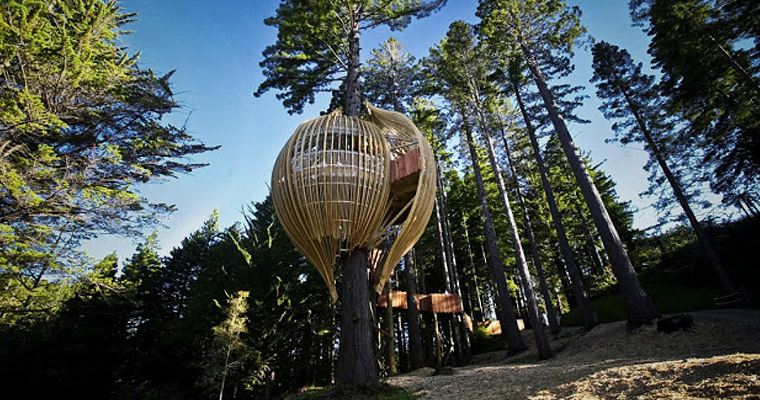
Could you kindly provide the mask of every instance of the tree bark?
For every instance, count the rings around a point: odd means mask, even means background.
[[[352,14],[352,21],[350,21],[351,28],[349,34],[349,62],[347,70],[347,75],[345,79],[346,85],[346,104],[345,115],[358,117],[360,114],[360,85],[359,78],[360,56],[359,23]]]
[[[341,330],[338,360],[336,370],[336,387],[353,389],[362,384],[373,383],[377,381],[377,372],[373,354],[372,319],[370,313],[370,302],[367,269],[367,255],[365,250],[356,248],[350,254],[341,258],[343,277],[341,292]]]
[[[460,307],[464,308],[461,291],[456,258],[446,204],[446,199],[443,182],[440,172],[438,175],[438,186],[440,193],[440,210],[443,232],[444,243],[449,264],[448,290],[452,293],[457,294],[460,300]],[[465,359],[469,359],[469,339],[466,334],[466,326],[461,314],[457,313],[452,316],[453,323],[456,366],[463,366]]]
[[[510,234],[513,243],[516,261],[516,266],[521,279],[521,287],[524,293],[530,320],[540,359],[547,359],[552,357],[553,355],[539,311],[530,273],[524,253],[504,181],[502,169],[496,157],[492,138],[487,131],[481,131],[482,135],[485,141],[488,154],[495,178],[501,197],[504,212],[507,218]]]
[[[534,265],[539,278],[540,290],[543,298],[550,330],[550,332],[555,334],[560,331],[560,326],[557,319],[556,311],[551,300],[549,289],[546,280],[546,276],[540,256],[538,246],[534,234],[527,206],[524,200],[511,154],[510,148],[503,128],[501,134],[507,158],[510,171],[513,177],[516,190],[517,199],[523,213],[523,221],[526,233],[528,237],[531,249],[531,253]]]
[[[595,268],[595,273],[600,274],[604,274],[604,268],[601,257],[597,249],[594,236],[592,233],[587,220],[584,214],[580,203],[574,202],[577,214],[586,239],[586,246]]]
[[[434,202],[434,207],[437,223],[437,232],[439,240],[439,246],[441,254],[445,293],[451,293],[452,284],[451,279],[450,266],[453,260],[453,256],[449,251],[449,246],[447,242],[447,238],[444,227],[444,217],[442,214],[442,209],[440,205],[439,197],[437,193]],[[457,367],[463,365],[463,357],[461,349],[460,337],[455,337],[454,342],[456,363]],[[458,327],[455,327],[457,334],[459,331]],[[443,190],[439,186],[438,191]]]
[[[485,234],[487,259],[492,278],[497,288],[497,300],[500,305],[499,319],[503,335],[507,338],[508,354],[516,354],[527,349],[527,347],[521,338],[505,277],[503,263],[498,246],[497,238],[490,211],[477,153],[470,129],[465,129],[467,143],[472,161],[477,188],[478,197],[480,202]]]
[[[467,226],[465,224],[465,236],[467,245],[467,249],[470,263],[470,267],[472,271],[473,285],[475,289],[475,293],[477,302],[478,310],[477,314],[473,311],[473,317],[477,321],[481,322],[485,321],[485,314],[482,301],[481,294],[479,286],[477,277],[477,273],[475,269],[474,256],[472,252],[471,244],[469,236],[469,231]]]
[[[407,300],[407,311],[409,343],[410,370],[415,370],[424,366],[424,355],[422,347],[420,326],[419,321],[418,305],[416,297],[416,289],[415,268],[413,254],[413,249],[404,256],[404,265],[406,278]]]
[[[585,330],[592,330],[599,322],[588,297],[582,277],[573,255],[562,219],[561,213],[557,205],[553,190],[549,181],[548,174],[542,158],[538,142],[529,116],[522,100],[518,85],[513,80],[512,84],[521,113],[525,122],[532,148],[534,157],[538,166],[543,188],[557,236],[560,252],[570,278],[573,296],[578,304]]]
[[[385,311],[385,325],[384,329],[385,337],[385,356],[387,364],[387,372],[389,376],[395,375],[397,372],[395,356],[395,349],[393,313],[392,294],[391,285],[389,281],[385,286],[384,290],[387,301],[387,305]]]
[[[588,172],[569,132],[555,100],[550,91],[544,75],[525,42],[520,42],[521,49],[559,139],[561,145],[586,201],[609,258],[628,312],[628,327],[633,328],[650,323],[660,315],[653,303],[643,289],[598,191]]]

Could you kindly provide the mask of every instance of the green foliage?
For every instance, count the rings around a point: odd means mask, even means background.
[[[666,223],[676,199],[672,194],[674,189],[664,176],[662,167],[658,165],[657,156],[661,157],[672,173],[681,191],[695,186],[691,176],[682,172],[694,168],[695,153],[686,151],[678,145],[684,134],[677,126],[683,126],[683,121],[677,121],[668,113],[665,104],[665,98],[661,97],[655,85],[655,77],[641,73],[642,65],[634,63],[627,51],[603,41],[595,44],[592,50],[594,57],[594,76],[591,81],[597,84],[597,96],[603,100],[600,109],[608,119],[612,119],[616,121],[612,126],[616,136],[624,145],[631,142],[643,142],[651,157],[644,168],[650,172],[649,178],[650,186],[644,194],[655,198],[654,206],[660,213],[660,223]],[[701,194],[698,190],[693,189],[685,194],[685,200]]]
[[[43,1],[4,1],[0,9],[0,124],[3,128],[0,140],[0,273],[12,288],[2,294],[3,311],[0,324],[15,324],[14,314],[30,314],[45,318],[69,296],[57,290],[58,285],[81,275],[88,261],[76,248],[80,241],[104,233],[133,236],[157,221],[157,215],[174,209],[164,204],[152,204],[139,196],[135,185],[174,176],[201,166],[187,161],[186,157],[214,149],[194,140],[185,129],[162,123],[160,118],[177,108],[169,83],[171,74],[160,76],[136,66],[137,59],[117,44],[123,26],[132,20],[135,14],[124,14],[116,3],[96,0]]]
[[[229,295],[225,319],[218,325],[213,327],[214,341],[208,350],[202,368],[204,372],[200,386],[205,387],[210,396],[219,391],[222,398],[225,388],[225,383],[229,380],[242,379],[235,375],[241,371],[246,359],[257,356],[256,352],[252,352],[240,336],[248,332],[248,325],[249,321],[246,316],[248,308],[247,298],[249,297],[249,292],[239,291],[233,295]]]
[[[743,6],[733,1],[680,0],[676,1],[649,0],[631,1],[632,14],[652,38],[649,49],[655,65],[662,73],[659,89],[666,99],[668,111],[681,116],[689,124],[675,138],[679,154],[696,153],[700,160],[692,166],[699,178],[709,182],[713,190],[724,195],[724,204],[734,204],[744,194],[757,192],[760,173],[760,120],[756,104],[760,91],[760,65],[757,61],[757,15],[756,4]],[[754,41],[755,47],[744,47],[749,40]]]
[[[503,53],[519,52],[524,45],[540,65],[545,74],[555,77],[567,76],[574,69],[570,59],[576,46],[586,44],[586,30],[580,23],[581,10],[576,6],[569,7],[565,1],[549,0],[481,0],[479,4],[477,15],[481,18],[480,29],[485,38],[494,49]]]
[[[278,90],[276,96],[290,113],[301,113],[306,104],[314,103],[316,93],[335,91],[335,82],[343,82],[351,64],[351,57],[359,54],[352,54],[348,44],[354,34],[357,41],[360,32],[381,25],[386,25],[395,30],[405,28],[410,22],[412,17],[422,18],[442,7],[446,0],[393,0],[389,1],[369,0],[353,0],[342,2],[327,0],[308,1],[302,0],[288,0],[280,3],[275,16],[266,19],[265,24],[278,28],[278,38],[276,43],[267,47],[263,52],[264,60],[260,65],[264,71],[265,78],[254,94],[257,98],[272,89]]]
[[[482,326],[478,326],[472,333],[470,338],[473,354],[481,354],[503,350],[504,350],[504,340],[499,337],[491,335],[486,328]]]
[[[366,66],[362,71],[364,82],[363,86],[366,97],[376,106],[391,109],[400,112],[404,112],[411,105],[415,98],[416,87],[420,85],[420,65],[415,63],[415,58],[405,51],[404,45],[393,38],[389,38],[378,48],[372,50],[372,57],[367,61]]]

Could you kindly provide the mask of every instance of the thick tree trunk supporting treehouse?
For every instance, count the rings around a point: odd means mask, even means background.
[[[346,103],[344,111],[345,115],[358,117],[360,114],[361,101],[360,96],[360,86],[359,77],[360,57],[359,26],[359,21],[351,21],[352,28],[349,34],[349,63],[345,80],[346,86]]]
[[[413,249],[404,256],[404,269],[406,277],[407,302],[408,335],[409,347],[410,369],[415,370],[424,366],[424,355],[422,345],[417,299],[416,298],[416,285]]]
[[[704,251],[705,256],[709,264],[717,275],[724,291],[728,294],[733,293],[737,291],[736,287],[725,270],[716,251],[707,233],[703,230],[699,221],[691,208],[678,180],[671,171],[659,147],[652,136],[650,131],[644,119],[641,115],[640,108],[631,97],[626,87],[621,82],[617,74],[614,74],[615,82],[626,100],[630,110],[633,114],[637,124],[645,139],[646,143],[651,155],[654,156],[657,162],[664,174],[674,193],[679,204],[686,215]],[[755,83],[752,79],[750,83]]]
[[[488,265],[498,292],[497,299],[500,306],[499,319],[503,333],[507,340],[508,354],[515,354],[528,349],[521,337],[506,281],[502,259],[500,254],[495,230],[489,207],[477,153],[470,129],[465,129],[467,143],[472,161],[484,227]]]
[[[504,181],[501,166],[496,158],[492,137],[487,132],[483,132],[483,136],[485,141],[488,154],[494,173],[495,178],[502,200],[504,211],[507,217],[508,227],[514,248],[517,269],[520,277],[521,287],[525,298],[527,311],[536,343],[540,359],[547,359],[552,357],[553,355],[539,311],[530,273],[524,253],[522,245]]]
[[[581,274],[573,256],[560,211],[557,204],[540,151],[539,145],[529,116],[522,100],[518,85],[513,81],[513,87],[518,105],[526,125],[534,156],[540,173],[542,184],[550,210],[551,217],[556,231],[560,252],[570,278],[570,282],[574,299],[580,310],[585,329],[590,330],[600,323],[594,311],[583,283]],[[565,273],[561,270],[560,275]]]
[[[506,138],[505,132],[502,126],[501,134],[508,162],[509,169],[514,181],[518,203],[522,209],[524,227],[529,240],[533,262],[535,268],[539,278],[540,290],[543,298],[550,330],[550,332],[555,334],[560,331],[560,326],[558,322],[556,311],[552,303],[544,269],[540,256],[538,246],[533,231],[528,208],[524,200],[517,175],[514,165],[509,144]]]
[[[594,222],[601,237],[615,275],[618,281],[619,288],[628,312],[628,327],[633,328],[650,323],[660,315],[653,303],[642,288],[635,271],[625,250],[621,240],[597,189],[587,170],[570,134],[544,76],[537,62],[533,57],[526,43],[520,43],[522,52],[536,84],[559,140],[591,213]]]
[[[373,354],[372,321],[370,313],[370,303],[367,270],[367,255],[365,250],[356,248],[351,254],[341,259],[343,276],[343,281],[341,291],[341,330],[338,362],[336,370],[336,387],[354,388],[361,384],[372,383],[377,380],[377,372]]]
[[[390,281],[385,285],[384,293],[389,302],[385,309],[385,325],[383,330],[385,339],[385,353],[387,372],[389,376],[395,375],[397,372],[395,356],[394,324],[393,319],[394,319],[391,292],[391,286]]]
[[[372,325],[372,318],[370,314],[367,255],[365,250],[356,248],[349,255],[341,259],[343,276],[343,283],[341,303],[342,307],[340,345],[336,373],[336,387],[354,388],[361,384],[376,382],[378,376],[373,354]],[[346,104],[345,115],[357,117],[360,115],[360,91],[358,75],[359,71],[359,38],[358,21],[356,21],[349,35],[349,48],[350,56],[348,72],[346,79]]]

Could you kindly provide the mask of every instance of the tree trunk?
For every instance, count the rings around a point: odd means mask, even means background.
[[[385,333],[385,356],[387,364],[387,372],[389,376],[395,375],[397,371],[395,359],[395,347],[393,314],[392,293],[390,281],[385,286],[384,290],[387,301],[387,305],[385,311],[385,325],[384,329]]]
[[[594,222],[601,237],[612,267],[613,272],[617,278],[621,294],[625,302],[628,313],[628,327],[633,328],[650,323],[660,315],[653,303],[643,289],[598,191],[585,166],[582,158],[569,132],[555,100],[549,89],[547,82],[537,62],[533,57],[525,42],[520,43],[521,49],[538,89],[566,156],[590,211]]]
[[[481,294],[478,282],[477,276],[477,272],[475,269],[474,256],[472,252],[471,244],[469,236],[469,231],[467,226],[465,224],[465,235],[471,270],[472,270],[473,284],[475,288],[475,293],[477,302],[478,310],[477,315],[474,311],[472,317],[476,319],[476,321],[482,322],[485,321],[485,314],[482,301]]]
[[[401,313],[396,313],[397,331],[398,344],[399,354],[399,360],[398,367],[399,371],[404,372],[408,372],[408,358],[407,345],[405,340],[403,319]],[[396,288],[398,289],[400,284],[396,280]]]
[[[543,298],[550,330],[550,332],[555,334],[560,331],[560,325],[558,324],[556,311],[552,303],[543,265],[541,260],[537,243],[534,234],[527,206],[524,200],[512,158],[510,149],[503,127],[501,133],[510,171],[513,177],[516,190],[517,199],[523,213],[523,219],[524,227],[530,243],[532,259],[538,275],[539,279],[540,290]]]
[[[604,274],[604,268],[601,257],[597,249],[594,236],[591,231],[587,220],[584,214],[580,203],[574,202],[577,214],[586,239],[586,246],[595,268],[595,273],[600,274]]]
[[[220,387],[219,400],[222,400],[223,398],[224,389],[229,365],[229,360],[231,352],[232,347],[230,344],[227,349],[225,360],[225,363],[223,371],[222,379]]]
[[[510,234],[514,247],[516,262],[516,266],[521,279],[521,287],[524,293],[531,325],[540,359],[547,359],[552,357],[553,355],[540,315],[530,273],[523,250],[519,234],[507,193],[502,170],[496,156],[492,138],[484,129],[481,133],[485,141],[488,154],[495,178],[501,197],[504,212],[507,217]]]
[[[413,254],[413,249],[404,256],[404,265],[406,277],[407,301],[408,334],[409,347],[410,369],[415,370],[424,366],[424,355],[422,347],[420,326],[419,321],[418,305],[416,297],[415,270]]]
[[[373,383],[377,381],[377,372],[373,354],[372,319],[370,313],[370,302],[367,269],[367,255],[365,250],[356,248],[350,254],[341,258],[343,277],[341,292],[341,331],[338,360],[336,371],[336,387],[353,389],[362,384]]]
[[[445,232],[444,223],[444,218],[438,195],[436,195],[434,202],[434,206],[437,223],[437,231],[439,242],[439,248],[441,254],[445,293],[451,293],[452,286],[450,267],[453,262],[453,256],[449,251],[448,239]],[[456,365],[459,366],[463,365],[463,358],[461,348],[460,337],[456,337],[454,340],[455,348]],[[458,326],[456,330],[457,334],[459,331]],[[439,186],[438,191],[443,190]]]
[[[750,73],[738,63],[736,59],[708,32],[706,34],[708,38],[718,49],[721,54],[729,63],[732,67],[738,74],[742,76],[747,83],[755,92],[758,96],[758,99],[760,99],[760,86]]]
[[[708,235],[704,231],[690,206],[678,180],[671,171],[665,159],[653,137],[645,121],[641,115],[639,107],[633,100],[628,92],[627,87],[623,85],[617,74],[613,74],[616,84],[623,94],[630,109],[633,114],[638,126],[644,137],[651,154],[656,160],[673,190],[677,200],[687,217],[704,251],[709,264],[717,275],[724,291],[729,294],[736,292],[736,287],[723,267],[710,239]]]
[[[556,233],[561,255],[570,277],[573,296],[578,304],[585,330],[592,330],[599,322],[587,294],[582,278],[571,249],[560,211],[557,205],[553,190],[549,181],[548,176],[533,127],[524,104],[517,84],[512,82],[516,98],[527,129],[533,152],[540,174],[543,187]]]
[[[439,321],[437,313],[433,312],[432,315],[433,315],[434,345],[434,365],[437,370],[441,367],[441,350],[442,342],[441,338],[440,331]]]
[[[451,232],[446,204],[446,198],[443,183],[440,172],[438,175],[438,187],[440,194],[440,212],[442,227],[443,240],[448,261],[448,285],[447,290],[451,293],[456,294],[460,297],[459,306],[463,308],[462,297],[458,273],[457,264]],[[460,314],[456,314],[452,316],[453,324],[456,366],[462,366],[469,353],[469,339],[466,335],[466,328],[464,320]]]
[[[349,33],[349,64],[347,70],[347,75],[345,79],[346,85],[346,104],[345,115],[358,117],[360,114],[360,85],[359,78],[360,56],[359,27],[359,20],[351,22],[351,30]]]
[[[478,197],[480,202],[485,234],[487,261],[498,293],[496,297],[500,305],[499,319],[503,335],[507,338],[508,354],[516,354],[527,349],[527,347],[521,338],[505,277],[503,261],[500,254],[495,230],[492,219],[476,150],[472,135],[468,128],[465,128],[466,138],[472,162],[477,188]]]

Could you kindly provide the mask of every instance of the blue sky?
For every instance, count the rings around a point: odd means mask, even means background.
[[[122,0],[120,4],[125,12],[138,12],[138,20],[127,27],[134,32],[121,38],[130,53],[141,52],[140,65],[160,73],[176,70],[172,80],[176,96],[183,108],[167,119],[176,125],[186,122],[190,132],[206,144],[223,146],[219,150],[196,157],[194,161],[209,163],[208,167],[160,183],[141,186],[141,194],[152,201],[175,204],[179,210],[165,220],[166,229],[158,229],[161,253],[166,254],[205,221],[215,208],[219,210],[221,227],[227,227],[242,219],[241,210],[253,201],[261,201],[267,195],[272,165],[282,146],[302,120],[316,116],[327,105],[325,97],[305,109],[302,115],[289,116],[272,91],[257,99],[252,94],[264,77],[259,66],[264,48],[275,41],[277,31],[262,24],[265,18],[273,15],[278,2],[273,0],[222,0],[214,2],[197,0]],[[576,142],[585,151],[590,151],[595,163],[606,159],[603,169],[616,180],[621,200],[630,200],[643,211],[636,214],[635,227],[645,228],[655,223],[656,218],[637,195],[647,187],[646,176],[641,168],[647,158],[640,146],[622,147],[618,144],[603,142],[612,135],[610,125],[597,109],[599,103],[589,82],[591,75],[591,56],[589,50],[578,50],[575,59],[576,70],[569,79],[570,83],[586,86],[589,97],[579,114],[592,124],[570,126]],[[391,35],[399,39],[416,58],[422,58],[445,34],[450,23],[457,19],[475,22],[476,0],[451,0],[438,14],[413,22],[405,31],[392,33],[381,27],[362,36],[362,58],[366,59],[369,51]],[[591,36],[627,48],[636,60],[648,62],[646,51],[648,40],[639,28],[631,28],[626,0],[576,0],[569,3],[579,5],[583,12],[583,23]],[[116,250],[121,261],[131,257],[136,243],[124,238],[102,237],[85,244],[85,248],[92,256],[100,258]]]

